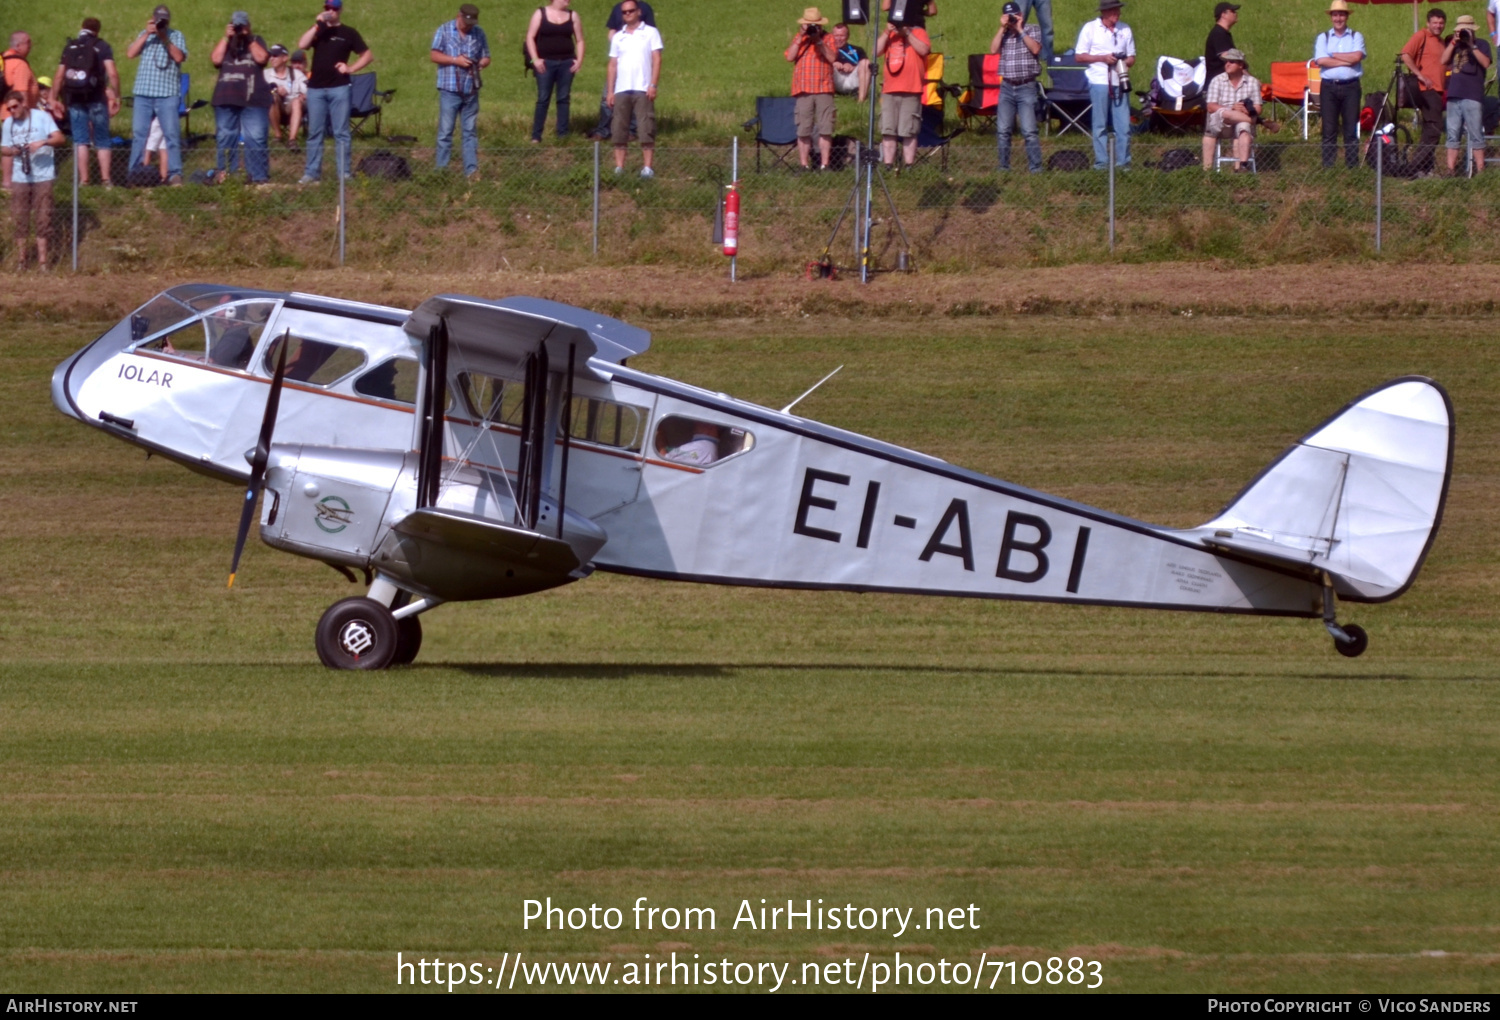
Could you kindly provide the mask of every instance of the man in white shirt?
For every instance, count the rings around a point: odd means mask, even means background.
[[[307,77],[305,71],[305,57],[300,50],[293,56],[284,45],[276,44],[269,49],[269,64],[262,73],[274,92],[271,110],[271,129],[273,136],[280,137],[285,127],[284,143],[290,148],[295,148],[303,116],[307,89]]]
[[[1075,60],[1086,66],[1092,108],[1092,133],[1095,156],[1094,169],[1106,169],[1108,165],[1106,127],[1112,125],[1115,138],[1115,160],[1117,167],[1129,167],[1130,109],[1128,70],[1135,62],[1136,52],[1131,28],[1120,20],[1124,0],[1099,0],[1099,17],[1083,26],[1075,46]]]
[[[636,0],[625,0],[620,7],[626,26],[611,38],[606,83],[607,101],[613,112],[611,130],[616,174],[623,174],[631,120],[634,114],[643,158],[642,178],[653,178],[655,115],[654,106],[660,75],[663,44],[657,29],[643,22],[640,8]]]

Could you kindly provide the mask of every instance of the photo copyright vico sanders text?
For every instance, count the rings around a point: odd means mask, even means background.
[[[832,961],[820,950],[818,962],[736,961],[727,955],[692,952],[690,945],[659,945],[656,953],[642,952],[637,959],[559,962],[550,953],[527,950],[501,953],[487,960],[456,960],[397,952],[397,985],[426,985],[449,990],[468,985],[508,991],[515,987],[601,985],[683,987],[726,985],[778,991],[787,986],[839,986],[856,990],[924,986],[993,990],[1000,987],[1053,985],[1095,988],[1103,985],[1102,963],[1081,958],[1000,959],[990,950],[974,951],[964,960],[934,959],[930,945],[893,953],[895,959],[863,950]],[[522,901],[522,931],[580,931],[652,933],[657,937],[719,931],[747,933],[808,932],[880,934],[897,941],[913,932],[979,932],[983,927],[978,904],[936,907],[870,906],[813,899],[793,900],[743,899],[728,911],[712,907],[660,905],[643,896],[627,907],[554,903],[551,897]]]

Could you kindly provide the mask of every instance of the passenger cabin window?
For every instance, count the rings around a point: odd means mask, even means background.
[[[417,402],[419,371],[419,364],[415,359],[393,358],[382,363],[359,377],[354,384],[355,391],[366,396],[413,405]]]
[[[524,399],[524,383],[471,373],[460,373],[459,378],[460,388],[472,414],[483,421],[520,426],[522,422]]]
[[[227,304],[144,345],[140,348],[222,367],[243,370],[247,368],[266,324],[276,305],[269,301],[252,301],[238,304]]]
[[[285,379],[327,387],[361,368],[366,360],[363,352],[353,348],[292,336],[288,349]],[[268,345],[263,362],[265,371],[274,374],[283,337],[277,337]]]
[[[675,415],[663,418],[657,426],[654,445],[657,455],[666,461],[701,467],[705,467],[752,449],[754,445],[754,435],[740,428]]]
[[[593,398],[575,397],[572,402],[569,430],[573,439],[639,453],[643,443],[647,412],[646,408]]]

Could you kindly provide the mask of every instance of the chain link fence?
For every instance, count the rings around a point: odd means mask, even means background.
[[[74,187],[72,160],[60,157],[52,228],[54,263],[83,272],[132,270],[221,272],[227,267],[361,268],[423,271],[550,270],[586,264],[662,264],[729,268],[712,236],[725,187],[738,172],[742,197],[739,268],[742,273],[803,272],[824,257],[843,271],[855,270],[861,258],[855,232],[865,200],[865,181],[856,189],[855,142],[837,147],[839,170],[801,173],[794,150],[784,159],[749,140],[737,147],[658,147],[652,179],[640,177],[641,151],[632,144],[623,173],[616,174],[611,146],[586,143],[483,150],[477,181],[464,177],[458,152],[447,170],[436,170],[431,148],[359,144],[351,154],[352,176],[339,183],[331,145],[321,182],[302,186],[303,153],[274,147],[269,184],[205,183],[216,166],[211,142],[184,151],[184,187]],[[1018,136],[1007,173],[998,172],[994,137],[925,151],[916,167],[878,172],[868,184],[871,201],[870,268],[947,271],[1092,262],[1225,259],[1247,264],[1297,263],[1373,255],[1440,260],[1489,258],[1500,179],[1496,166],[1471,178],[1396,179],[1369,167],[1323,169],[1320,143],[1264,135],[1255,149],[1255,173],[1203,168],[1200,135],[1133,137],[1128,170],[1094,170],[1090,139],[1071,134],[1043,141],[1044,172],[1031,174]]]

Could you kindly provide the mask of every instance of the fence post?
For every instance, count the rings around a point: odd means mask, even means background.
[[[336,139],[336,172],[338,179],[338,224],[339,266],[345,265],[346,251],[346,228],[347,214],[345,176],[344,170],[346,155],[344,145],[341,139]]]
[[[865,150],[862,143],[856,138],[855,142],[856,150],[853,201],[855,208],[852,231],[854,248],[853,253],[855,264],[859,262],[861,247],[860,243],[861,227],[861,220],[858,207],[858,199],[862,170],[865,157]]]
[[[593,146],[593,179],[592,192],[593,202],[592,225],[592,255],[597,256],[599,248],[600,179],[600,164],[601,142],[596,139]]]
[[[1115,207],[1115,149],[1116,139],[1112,130],[1107,137],[1108,185],[1108,215],[1109,249],[1112,254],[1115,250],[1116,232]]]
[[[1376,254],[1380,253],[1382,248],[1383,187],[1383,168],[1384,136],[1377,138],[1376,151],[1375,212],[1375,234],[1374,243]]]
[[[733,183],[738,184],[738,153],[739,143],[738,134],[732,138],[732,164],[731,177]],[[733,284],[737,279],[737,255],[731,257],[730,268],[730,280]]]
[[[71,256],[72,260],[72,272],[76,273],[78,269],[78,239],[79,205],[80,168],[77,156],[77,148],[75,145],[73,154],[72,221]],[[85,147],[85,159],[89,150]]]

